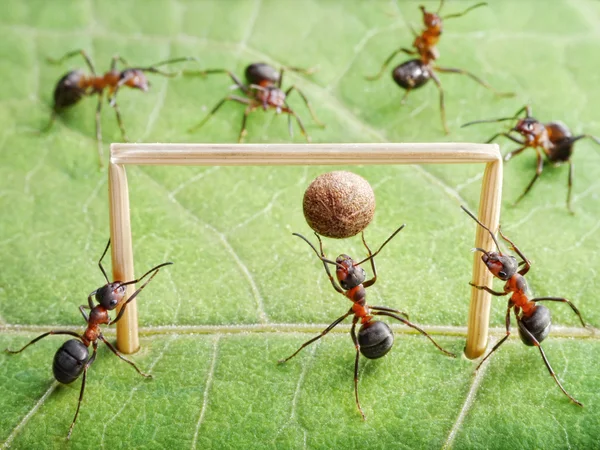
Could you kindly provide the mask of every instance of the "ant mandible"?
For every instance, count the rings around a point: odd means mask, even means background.
[[[438,67],[434,63],[440,56],[436,46],[442,33],[443,20],[463,16],[472,10],[488,4],[484,2],[473,5],[462,12],[448,15],[443,17],[439,15],[445,0],[440,0],[440,5],[435,13],[427,11],[424,6],[420,6],[423,16],[424,29],[420,35],[411,27],[411,31],[415,37],[412,45],[414,49],[400,48],[394,51],[384,62],[378,74],[365,77],[367,80],[374,81],[380,78],[393,59],[400,53],[419,57],[407,61],[394,68],[392,75],[395,82],[406,91],[401,100],[401,104],[404,104],[410,91],[422,87],[432,78],[439,91],[440,110],[442,123],[445,133],[449,133],[446,118],[444,98],[444,92],[440,81],[435,71],[445,73],[455,73],[465,75],[484,87],[492,91],[495,95],[503,97],[512,97],[515,93],[504,93],[496,91],[492,86],[470,72],[463,69]]]
[[[15,354],[21,352],[31,345],[50,335],[69,335],[75,338],[67,341],[57,350],[53,362],[53,373],[56,380],[64,384],[72,383],[83,373],[81,388],[76,412],[68,432],[67,439],[70,438],[78,416],[85,389],[87,370],[96,359],[98,340],[104,342],[111,351],[122,360],[128,363],[142,376],[148,378],[153,376],[144,373],[131,361],[118,352],[116,348],[105,338],[100,329],[100,324],[109,326],[119,321],[123,315],[128,304],[134,300],[137,296],[154,277],[162,267],[172,264],[172,262],[165,262],[151,269],[139,278],[128,282],[116,281],[110,282],[106,272],[102,265],[102,261],[110,245],[110,239],[98,263],[98,265],[108,283],[88,294],[88,305],[81,305],[79,309],[87,324],[86,330],[81,334],[66,330],[52,330],[37,337],[20,349],[15,351],[6,349],[7,353]],[[152,274],[145,283],[132,294],[123,304],[116,317],[111,321],[108,312],[114,309],[123,302],[128,284],[136,284],[150,274]],[[90,358],[88,347],[93,346],[93,351]],[[91,310],[89,315],[85,312],[85,308]],[[94,304],[93,296],[98,304]]]
[[[517,321],[519,335],[524,345],[537,347],[550,374],[563,393],[578,406],[584,406],[566,391],[556,376],[540,344],[549,335],[551,328],[551,314],[548,308],[537,303],[543,301],[550,301],[567,303],[578,317],[584,327],[586,326],[579,311],[569,300],[559,297],[541,297],[530,299],[527,294],[528,288],[525,276],[530,269],[531,264],[518,247],[498,229],[500,235],[520,257],[522,261],[518,263],[514,256],[502,254],[496,237],[492,231],[478,220],[474,215],[463,206],[460,207],[483,228],[489,232],[497,248],[497,251],[487,251],[481,248],[476,248],[472,250],[483,252],[482,260],[492,274],[497,278],[506,282],[502,292],[495,291],[486,286],[479,286],[470,282],[469,284],[477,289],[485,291],[495,296],[503,296],[511,294],[506,314],[506,334],[479,363],[475,371],[507,340],[511,333],[510,320],[511,309]],[[519,270],[519,266],[524,266]]]
[[[313,70],[309,70],[291,67],[282,67],[279,72],[271,66],[265,63],[253,63],[246,67],[245,76],[248,84],[242,83],[238,77],[230,71],[225,69],[212,69],[201,71],[185,71],[184,74],[205,76],[209,74],[225,73],[233,80],[236,88],[241,90],[245,97],[232,94],[225,97],[214,107],[202,121],[188,130],[190,133],[200,129],[217,110],[227,101],[233,101],[247,105],[242,120],[242,124],[238,142],[242,142],[247,134],[246,123],[249,114],[260,108],[265,111],[271,108],[275,110],[277,114],[284,113],[288,114],[288,128],[290,136],[293,136],[291,118],[295,118],[302,133],[309,143],[311,140],[300,118],[295,111],[291,109],[287,103],[287,98],[295,90],[302,98],[316,124],[320,127],[325,127],[323,123],[318,120],[307,97],[297,86],[293,85],[285,91],[282,90],[283,75],[285,70],[301,73],[307,75],[313,73]]]
[[[158,67],[173,63],[192,60],[193,58],[183,57],[163,61],[148,67],[126,67],[122,70],[117,70],[117,62],[127,66],[127,62],[121,56],[114,56],[111,61],[110,70],[102,75],[97,75],[92,60],[84,50],[75,50],[58,59],[47,58],[50,64],[60,64],[75,56],[82,55],[91,74],[87,74],[81,70],[73,70],[68,72],[58,81],[53,94],[54,102],[49,123],[41,132],[49,130],[57,117],[61,112],[77,103],[84,97],[98,94],[98,101],[96,111],[96,136],[100,166],[103,166],[102,136],[100,115],[103,102],[104,91],[108,90],[108,101],[110,106],[114,108],[118,124],[124,141],[129,142],[115,97],[122,86],[138,89],[145,92],[149,90],[150,84],[146,77],[146,72],[159,74],[168,77],[175,77],[179,72],[170,73],[162,71]]]
[[[541,150],[549,162],[556,166],[566,162],[569,166],[567,202],[567,208],[572,214],[571,201],[571,195],[574,171],[574,167],[571,158],[575,142],[583,138],[589,138],[600,145],[600,139],[591,135],[585,134],[573,136],[567,126],[560,122],[551,122],[544,124],[532,117],[531,106],[527,105],[522,108],[512,117],[475,121],[464,124],[462,127],[483,123],[492,123],[506,121],[517,121],[516,125],[507,132],[497,133],[485,142],[490,143],[499,137],[503,136],[522,146],[504,155],[504,161],[507,162],[528,148],[534,148],[537,158],[536,174],[514,204],[518,204],[531,189],[543,171],[543,160]],[[522,141],[509,133],[516,132],[524,138]],[[518,117],[525,112],[525,118]]]
[[[392,348],[394,341],[393,332],[385,322],[375,320],[373,316],[386,316],[391,317],[418,331],[429,339],[440,351],[452,357],[456,356],[436,343],[431,336],[418,326],[410,322],[406,313],[388,307],[367,305],[365,288],[372,286],[377,281],[377,275],[374,258],[406,225],[402,225],[384,242],[376,252],[372,253],[362,234],[362,241],[368,252],[368,257],[359,262],[355,262],[351,257],[345,254],[340,254],[334,262],[326,258],[320,236],[315,233],[319,243],[320,253],[308,239],[297,233],[292,234],[302,239],[311,247],[317,256],[321,260],[332,285],[335,290],[349,299],[354,304],[347,312],[332,323],[317,336],[307,341],[290,356],[279,361],[281,365],[295,356],[304,348],[324,336],[350,315],[354,315],[350,332],[356,351],[354,371],[354,385],[356,405],[363,419],[366,418],[359,401],[358,390],[358,367],[360,354],[369,359],[375,359],[383,357]],[[373,276],[370,280],[365,281],[366,273],[360,265],[370,260]],[[329,269],[328,264],[334,265],[336,269],[336,276],[339,286],[335,281]],[[357,335],[355,330],[359,319],[361,325]]]

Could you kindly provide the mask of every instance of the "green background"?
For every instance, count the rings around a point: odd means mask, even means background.
[[[579,328],[577,319],[565,305],[551,305],[555,330],[543,347],[565,388],[586,406],[581,409],[570,403],[553,382],[536,351],[512,337],[475,377],[476,361],[443,357],[427,340],[396,325],[396,345],[385,359],[361,363],[359,389],[367,421],[361,422],[352,393],[354,352],[346,324],[281,367],[275,363],[347,310],[349,302],[333,291],[314,254],[292,232],[310,235],[300,207],[305,186],[329,167],[223,168],[132,167],[128,168],[136,273],[168,259],[176,264],[162,271],[139,299],[142,350],[131,358],[155,378],[145,381],[102,346],[89,374],[85,400],[70,443],[64,440],[76,406],[80,382],[60,387],[51,377],[51,358],[63,339],[51,337],[15,356],[0,353],[0,444],[14,448],[443,448],[590,448],[598,445],[600,430],[599,340],[592,331]],[[98,168],[94,135],[95,100],[87,99],[66,113],[47,134],[38,134],[50,116],[53,86],[66,71],[84,65],[76,59],[57,67],[45,61],[81,47],[89,52],[101,72],[116,52],[135,65],[146,65],[175,56],[197,56],[200,68],[227,68],[241,75],[251,61],[319,69],[313,76],[285,75],[284,86],[295,84],[305,92],[326,128],[316,128],[299,96],[289,98],[315,142],[481,142],[507,125],[497,124],[461,129],[459,125],[472,120],[511,115],[527,102],[541,121],[562,120],[576,133],[600,134],[598,56],[600,52],[600,3],[596,1],[496,1],[459,19],[448,20],[439,47],[442,66],[469,69],[500,90],[516,92],[516,98],[500,99],[465,76],[441,74],[451,135],[443,135],[434,84],[411,93],[405,105],[398,104],[403,93],[386,74],[377,82],[365,81],[394,49],[412,43],[409,25],[422,28],[418,2],[305,1],[208,1],[164,0],[59,2],[4,0],[0,20],[0,348],[16,348],[50,328],[83,329],[78,307],[103,280],[96,264],[108,236],[107,174]],[[378,258],[378,283],[367,291],[369,303],[403,309],[449,350],[460,354],[464,346],[475,224],[458,207],[478,208],[482,165],[432,166],[352,167],[371,182],[377,197],[377,214],[365,237],[375,247],[402,223],[408,224]],[[517,207],[511,206],[535,173],[534,151],[528,151],[505,166],[502,218],[504,229],[534,263],[528,278],[533,293],[571,298],[592,328],[600,325],[597,272],[600,261],[600,147],[585,139],[575,146],[574,217],[565,210],[567,167],[547,167],[534,189]],[[143,142],[235,142],[244,107],[229,103],[194,135],[185,132],[228,92],[231,81],[224,76],[169,79],[149,74],[152,87],[148,93],[123,89],[118,99],[130,139]],[[258,111],[248,119],[248,142],[289,142],[286,118]],[[327,254],[365,255],[359,238],[324,242]],[[491,320],[493,340],[502,336],[506,299],[494,299]],[[112,110],[104,105],[104,145],[122,140]],[[448,1],[442,14],[460,12],[474,2]],[[515,147],[511,142],[500,142],[503,153]],[[304,141],[295,124],[295,142]]]

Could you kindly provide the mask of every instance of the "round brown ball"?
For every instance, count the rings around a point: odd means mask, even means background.
[[[364,230],[373,218],[375,210],[375,195],[369,183],[363,178],[353,173],[345,171],[333,171],[319,176],[308,187],[304,195],[303,204],[304,216],[309,226],[320,235],[327,237],[340,239],[353,236]]]

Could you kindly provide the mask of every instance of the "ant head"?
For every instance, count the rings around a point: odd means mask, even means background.
[[[349,290],[363,283],[366,277],[366,274],[364,270],[361,266],[355,264],[352,258],[348,255],[342,254],[336,260],[336,276],[341,286],[345,290]]]
[[[477,248],[476,250],[483,252],[482,260],[493,275],[498,278],[505,281],[509,279],[517,272],[518,264],[515,257],[497,252],[486,252],[485,250]]]
[[[423,22],[426,28],[430,29],[434,28],[441,29],[442,23],[442,19],[437,13],[427,12],[424,6],[419,6],[423,14]]]
[[[126,285],[120,282],[116,281],[116,282],[109,283],[98,289],[95,295],[96,301],[103,307],[108,310],[112,310],[116,308],[118,304],[122,301],[125,295],[126,291]]]
[[[513,129],[515,131],[526,137],[533,137],[538,136],[543,133],[545,129],[544,125],[537,120],[531,117],[527,117],[519,120]]]
[[[136,69],[125,69],[121,74],[121,78],[120,82],[129,87],[139,89],[145,92],[149,90],[150,84],[146,76],[142,70]]]

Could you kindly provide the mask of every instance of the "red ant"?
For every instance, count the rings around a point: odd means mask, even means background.
[[[515,93],[500,93],[487,83],[473,74],[463,69],[439,67],[433,63],[440,57],[436,46],[442,33],[443,20],[463,16],[472,10],[488,4],[484,2],[473,5],[462,12],[448,15],[444,17],[439,16],[445,0],[440,0],[440,5],[435,13],[426,11],[425,6],[420,6],[423,16],[424,31],[419,35],[411,26],[411,30],[415,38],[412,45],[414,49],[400,48],[394,51],[384,62],[377,75],[364,77],[368,80],[373,81],[379,79],[393,59],[400,53],[404,53],[413,56],[417,54],[418,58],[409,60],[397,66],[392,72],[392,76],[395,82],[406,91],[401,100],[401,104],[405,103],[407,97],[411,90],[419,88],[432,79],[439,90],[441,119],[445,132],[449,133],[446,118],[444,99],[444,92],[440,81],[435,71],[445,73],[456,73],[466,75],[482,86],[492,91],[495,95],[503,97],[512,97]]]
[[[503,255],[500,251],[500,246],[493,232],[479,221],[474,215],[463,206],[460,207],[483,228],[489,232],[498,250],[497,252],[476,248],[472,250],[483,252],[482,260],[492,274],[497,278],[506,282],[502,292],[495,291],[486,286],[478,286],[470,282],[469,284],[477,289],[485,291],[495,296],[504,296],[511,293],[506,314],[506,334],[481,361],[476,370],[507,340],[511,333],[510,328],[510,314],[512,309],[517,321],[519,335],[524,345],[537,347],[550,374],[563,393],[573,402],[579,406],[584,406],[566,391],[557,378],[540,344],[549,335],[551,328],[551,317],[550,310],[546,307],[537,303],[541,301],[550,301],[567,303],[578,317],[584,327],[586,326],[579,311],[569,300],[559,297],[541,297],[530,299],[527,294],[528,290],[527,282],[524,277],[528,272],[531,266],[530,262],[513,242],[504,235],[499,227],[498,231],[501,237],[510,244],[509,248],[516,252],[523,261],[517,263],[516,257],[509,255]],[[518,271],[519,266],[524,266]]]
[[[239,144],[243,141],[247,133],[246,122],[249,114],[261,108],[265,111],[270,108],[275,109],[277,114],[284,113],[288,114],[288,128],[290,136],[293,136],[291,116],[295,118],[302,133],[309,143],[311,140],[299,116],[287,105],[287,99],[291,92],[297,91],[306,105],[314,121],[321,127],[326,126],[318,120],[307,97],[297,86],[293,85],[285,91],[281,90],[284,71],[288,70],[309,75],[314,71],[290,67],[282,67],[279,72],[271,66],[265,63],[253,63],[246,67],[245,76],[248,84],[243,84],[235,74],[225,69],[211,69],[197,72],[185,71],[185,75],[197,75],[204,76],[210,74],[223,73],[228,74],[235,84],[236,88],[241,90],[246,97],[231,94],[225,97],[217,104],[201,122],[189,129],[190,134],[202,127],[215,112],[227,101],[233,101],[247,105],[242,121],[242,125],[238,140]]]
[[[41,132],[49,131],[59,113],[79,102],[82,98],[87,96],[98,95],[98,101],[96,111],[96,137],[100,162],[101,167],[103,163],[101,123],[100,117],[103,100],[104,91],[108,89],[108,99],[110,106],[114,108],[118,124],[124,141],[130,141],[127,137],[116,98],[119,89],[123,86],[138,89],[145,92],[149,89],[150,84],[146,77],[145,72],[154,73],[169,77],[175,77],[179,72],[172,73],[161,71],[157,67],[168,64],[192,60],[188,57],[176,58],[161,62],[148,67],[127,67],[122,70],[117,70],[117,63],[119,62],[127,66],[127,62],[120,56],[114,56],[111,61],[110,70],[102,75],[97,75],[91,59],[84,50],[76,50],[68,53],[59,59],[48,58],[48,62],[55,64],[60,64],[74,56],[81,55],[92,74],[87,74],[81,70],[72,70],[65,74],[58,82],[54,91],[54,102],[51,117],[49,123]]]
[[[575,142],[583,138],[589,138],[600,145],[600,139],[588,134],[573,136],[567,126],[560,122],[552,122],[544,124],[532,117],[532,108],[528,105],[522,108],[512,117],[475,121],[464,124],[463,127],[481,123],[492,123],[504,121],[517,121],[516,125],[507,132],[497,133],[485,142],[490,143],[498,137],[503,136],[522,146],[504,155],[504,161],[508,162],[513,156],[517,156],[527,148],[532,148],[536,151],[537,161],[536,174],[514,204],[518,204],[531,189],[543,171],[543,162],[541,149],[548,161],[557,166],[565,162],[569,164],[567,208],[572,214],[571,201],[571,196],[574,168],[571,159]],[[509,133],[514,132],[520,134],[525,140],[518,139]],[[518,118],[524,112],[525,118]]]
[[[375,320],[373,316],[383,315],[391,317],[418,331],[425,336],[441,351],[447,355],[455,357],[453,353],[447,351],[437,344],[430,335],[418,326],[410,322],[407,314],[401,311],[387,307],[367,305],[365,288],[372,286],[376,282],[377,276],[374,258],[383,248],[390,241],[406,226],[402,225],[384,242],[376,252],[372,253],[362,234],[362,241],[368,252],[368,257],[359,262],[355,262],[351,257],[345,254],[339,255],[335,261],[330,260],[325,257],[320,236],[315,232],[320,248],[320,253],[308,239],[297,233],[292,234],[302,239],[311,247],[317,256],[321,260],[332,285],[335,290],[349,299],[354,304],[347,312],[332,323],[319,335],[306,342],[295,352],[290,356],[279,361],[281,365],[298,354],[302,349],[326,335],[331,330],[349,316],[354,315],[350,332],[356,351],[354,371],[354,379],[355,401],[362,418],[367,419],[360,405],[358,393],[358,367],[360,354],[370,359],[376,359],[384,356],[392,348],[394,341],[393,332],[385,322]],[[373,276],[370,280],[365,281],[366,273],[360,265],[370,260]],[[328,264],[336,266],[336,275],[339,285],[334,280],[329,269]],[[357,335],[355,331],[359,319],[361,325]]]
[[[77,338],[66,341],[56,352],[53,362],[53,373],[56,380],[64,384],[72,383],[83,373],[81,388],[76,412],[68,432],[67,438],[69,440],[77,419],[85,389],[87,370],[96,359],[98,340],[104,342],[111,351],[122,360],[128,363],[142,376],[148,378],[153,376],[144,373],[131,361],[118,352],[116,348],[104,337],[100,329],[100,324],[109,326],[119,321],[125,312],[127,304],[134,300],[137,296],[154,277],[162,267],[172,264],[172,262],[165,262],[151,269],[138,279],[126,282],[116,281],[110,282],[106,272],[102,265],[102,261],[110,245],[110,239],[98,263],[98,265],[108,283],[88,295],[88,305],[81,305],[79,309],[87,324],[86,330],[81,334],[66,330],[53,330],[45,333],[35,338],[19,350],[14,351],[6,349],[8,353],[15,354],[21,352],[31,345],[50,335],[69,335]],[[126,300],[115,318],[111,321],[108,312],[114,309],[123,302],[128,284],[136,284],[152,273],[149,279]],[[90,358],[88,347],[92,344],[93,352]],[[93,296],[99,305],[94,305]],[[88,316],[84,309],[91,310]]]

